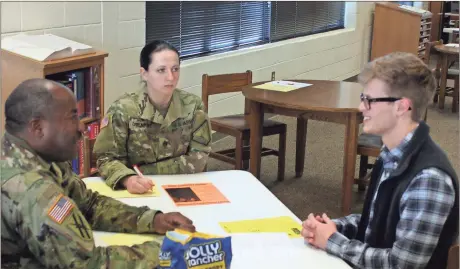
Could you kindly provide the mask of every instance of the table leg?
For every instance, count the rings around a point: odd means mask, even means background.
[[[249,159],[247,160],[243,160],[242,169],[247,171],[249,168]],[[250,142],[249,139],[245,139],[244,141],[243,139],[243,147],[246,148],[249,146],[250,146]],[[243,153],[244,155],[244,150]]]
[[[348,113],[345,128],[344,150],[343,169],[342,194],[342,213],[344,216],[350,214],[351,210],[352,196],[352,189],[354,182],[355,170],[357,151],[358,128],[359,126],[357,118],[359,116],[355,113]]]
[[[249,102],[250,113],[248,118],[250,129],[250,171],[256,178],[260,178],[261,155],[262,141],[262,127],[263,117],[262,104],[254,101]]]
[[[295,175],[297,178],[302,176],[303,175],[305,159],[305,151],[306,143],[307,127],[308,119],[305,119],[301,117],[298,117],[297,120],[296,141],[296,158],[295,171]]]
[[[446,86],[447,82],[448,62],[448,58],[447,54],[441,54],[442,59],[441,66],[441,73],[439,94],[438,101],[438,105],[439,109],[444,109],[445,98]]]
[[[453,95],[452,108],[452,112],[454,113],[458,112],[459,102],[459,77],[457,76],[454,81],[454,90]]]

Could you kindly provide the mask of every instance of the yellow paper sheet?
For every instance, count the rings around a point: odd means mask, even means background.
[[[151,192],[143,194],[132,194],[130,193],[126,190],[113,190],[103,182],[88,182],[90,183],[86,183],[87,188],[97,192],[102,195],[114,198],[128,198],[149,197],[155,197],[160,196],[160,193],[156,185],[153,188]]]
[[[116,234],[104,236],[100,238],[108,245],[113,246],[117,245],[130,246],[138,244],[141,244],[148,241],[155,241],[161,244],[163,240],[164,236],[154,235],[138,234],[134,234],[118,233]]]
[[[261,219],[247,220],[231,222],[219,222],[220,226],[228,233],[250,233],[267,232],[278,233],[282,232],[287,233],[290,238],[301,237],[300,233],[302,228],[301,224],[297,223],[293,218],[286,216],[281,217],[267,218]]]
[[[288,92],[294,90],[298,89],[297,88],[293,86],[280,85],[276,85],[270,82],[255,86],[253,87],[256,88],[267,90],[277,91],[284,92]]]

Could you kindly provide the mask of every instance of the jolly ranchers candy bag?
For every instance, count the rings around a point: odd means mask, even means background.
[[[162,245],[159,256],[160,262],[159,269],[230,269],[232,257],[231,237],[225,237],[215,236],[197,232],[193,233],[177,229],[176,230],[167,232]]]

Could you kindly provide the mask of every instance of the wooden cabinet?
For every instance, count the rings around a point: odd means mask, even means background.
[[[423,59],[425,52],[425,43],[430,41],[432,21],[431,23],[432,13],[411,7],[405,8],[397,4],[389,2],[380,2],[375,5],[371,54],[371,60],[382,56],[392,52],[405,52],[414,53]]]
[[[108,53],[100,51],[78,56],[42,62],[1,49],[2,75],[1,79],[2,93],[2,111],[1,124],[3,133],[5,118],[4,114],[5,102],[8,97],[15,88],[22,82],[31,78],[45,78],[55,80],[59,78],[70,79],[66,81],[75,93],[77,98],[80,121],[88,128],[95,127],[96,131],[98,132],[99,123],[103,116],[104,110],[104,60]],[[79,155],[80,160],[77,161],[81,167],[75,168],[75,172],[81,175],[83,170],[82,149]],[[77,96],[77,87],[79,91],[80,96]],[[79,78],[74,78],[77,73]],[[74,166],[75,160],[72,161]],[[94,137],[97,133],[93,133]]]

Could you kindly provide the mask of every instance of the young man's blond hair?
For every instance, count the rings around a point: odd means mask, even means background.
[[[394,97],[404,97],[409,99],[412,104],[411,108],[412,112],[412,120],[418,122],[422,117],[435,91],[435,80],[433,73],[423,61],[413,54],[409,53],[397,52],[389,54],[367,64],[358,77],[359,82],[364,85],[373,79],[379,79],[383,81],[388,85],[387,94]]]

